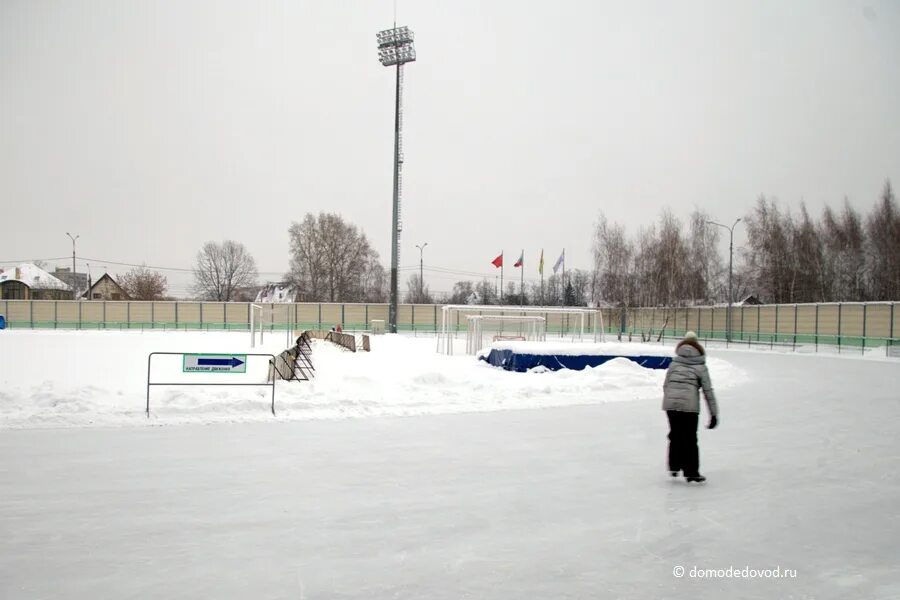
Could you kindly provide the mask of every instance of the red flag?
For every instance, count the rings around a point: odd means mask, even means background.
[[[502,253],[496,257],[492,262],[492,263],[495,267],[499,268],[503,266],[503,255]]]

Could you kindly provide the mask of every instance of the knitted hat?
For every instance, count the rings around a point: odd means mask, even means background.
[[[698,340],[697,334],[693,331],[687,331],[684,336],[683,339],[684,342],[696,343]]]

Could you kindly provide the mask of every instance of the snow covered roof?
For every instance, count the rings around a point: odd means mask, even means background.
[[[279,283],[267,283],[263,289],[259,291],[254,302],[265,303],[290,303],[294,301],[295,295],[295,289],[287,283],[281,282]]]
[[[59,279],[33,264],[29,263],[23,263],[18,266],[4,269],[0,269],[0,283],[7,281],[18,281],[27,285],[32,289],[65,290],[71,291],[71,287]]]

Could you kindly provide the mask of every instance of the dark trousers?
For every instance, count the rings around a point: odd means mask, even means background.
[[[666,411],[670,426],[668,461],[670,471],[683,471],[685,476],[697,476],[699,469],[699,453],[697,441],[697,433],[699,413],[675,411]]]

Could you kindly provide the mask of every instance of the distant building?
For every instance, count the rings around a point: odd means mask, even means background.
[[[276,283],[268,283],[256,294],[255,302],[262,303],[291,303],[296,301],[297,295],[295,288],[286,282],[280,282]]]
[[[749,295],[742,299],[739,303],[739,305],[743,306],[760,305],[764,304],[757,296],[753,295]]]
[[[74,285],[76,292],[76,297],[80,298],[84,296],[90,285],[88,273],[81,273],[75,272],[73,276],[71,268],[63,268],[57,267],[52,275],[69,286],[70,288]]]
[[[84,293],[83,298],[90,300],[101,300],[110,301],[129,300],[128,296],[121,287],[108,273],[104,273],[104,275],[99,279]]]
[[[72,299],[72,290],[69,285],[33,264],[24,263],[16,267],[5,269],[0,269],[0,299],[45,300],[63,300]]]

